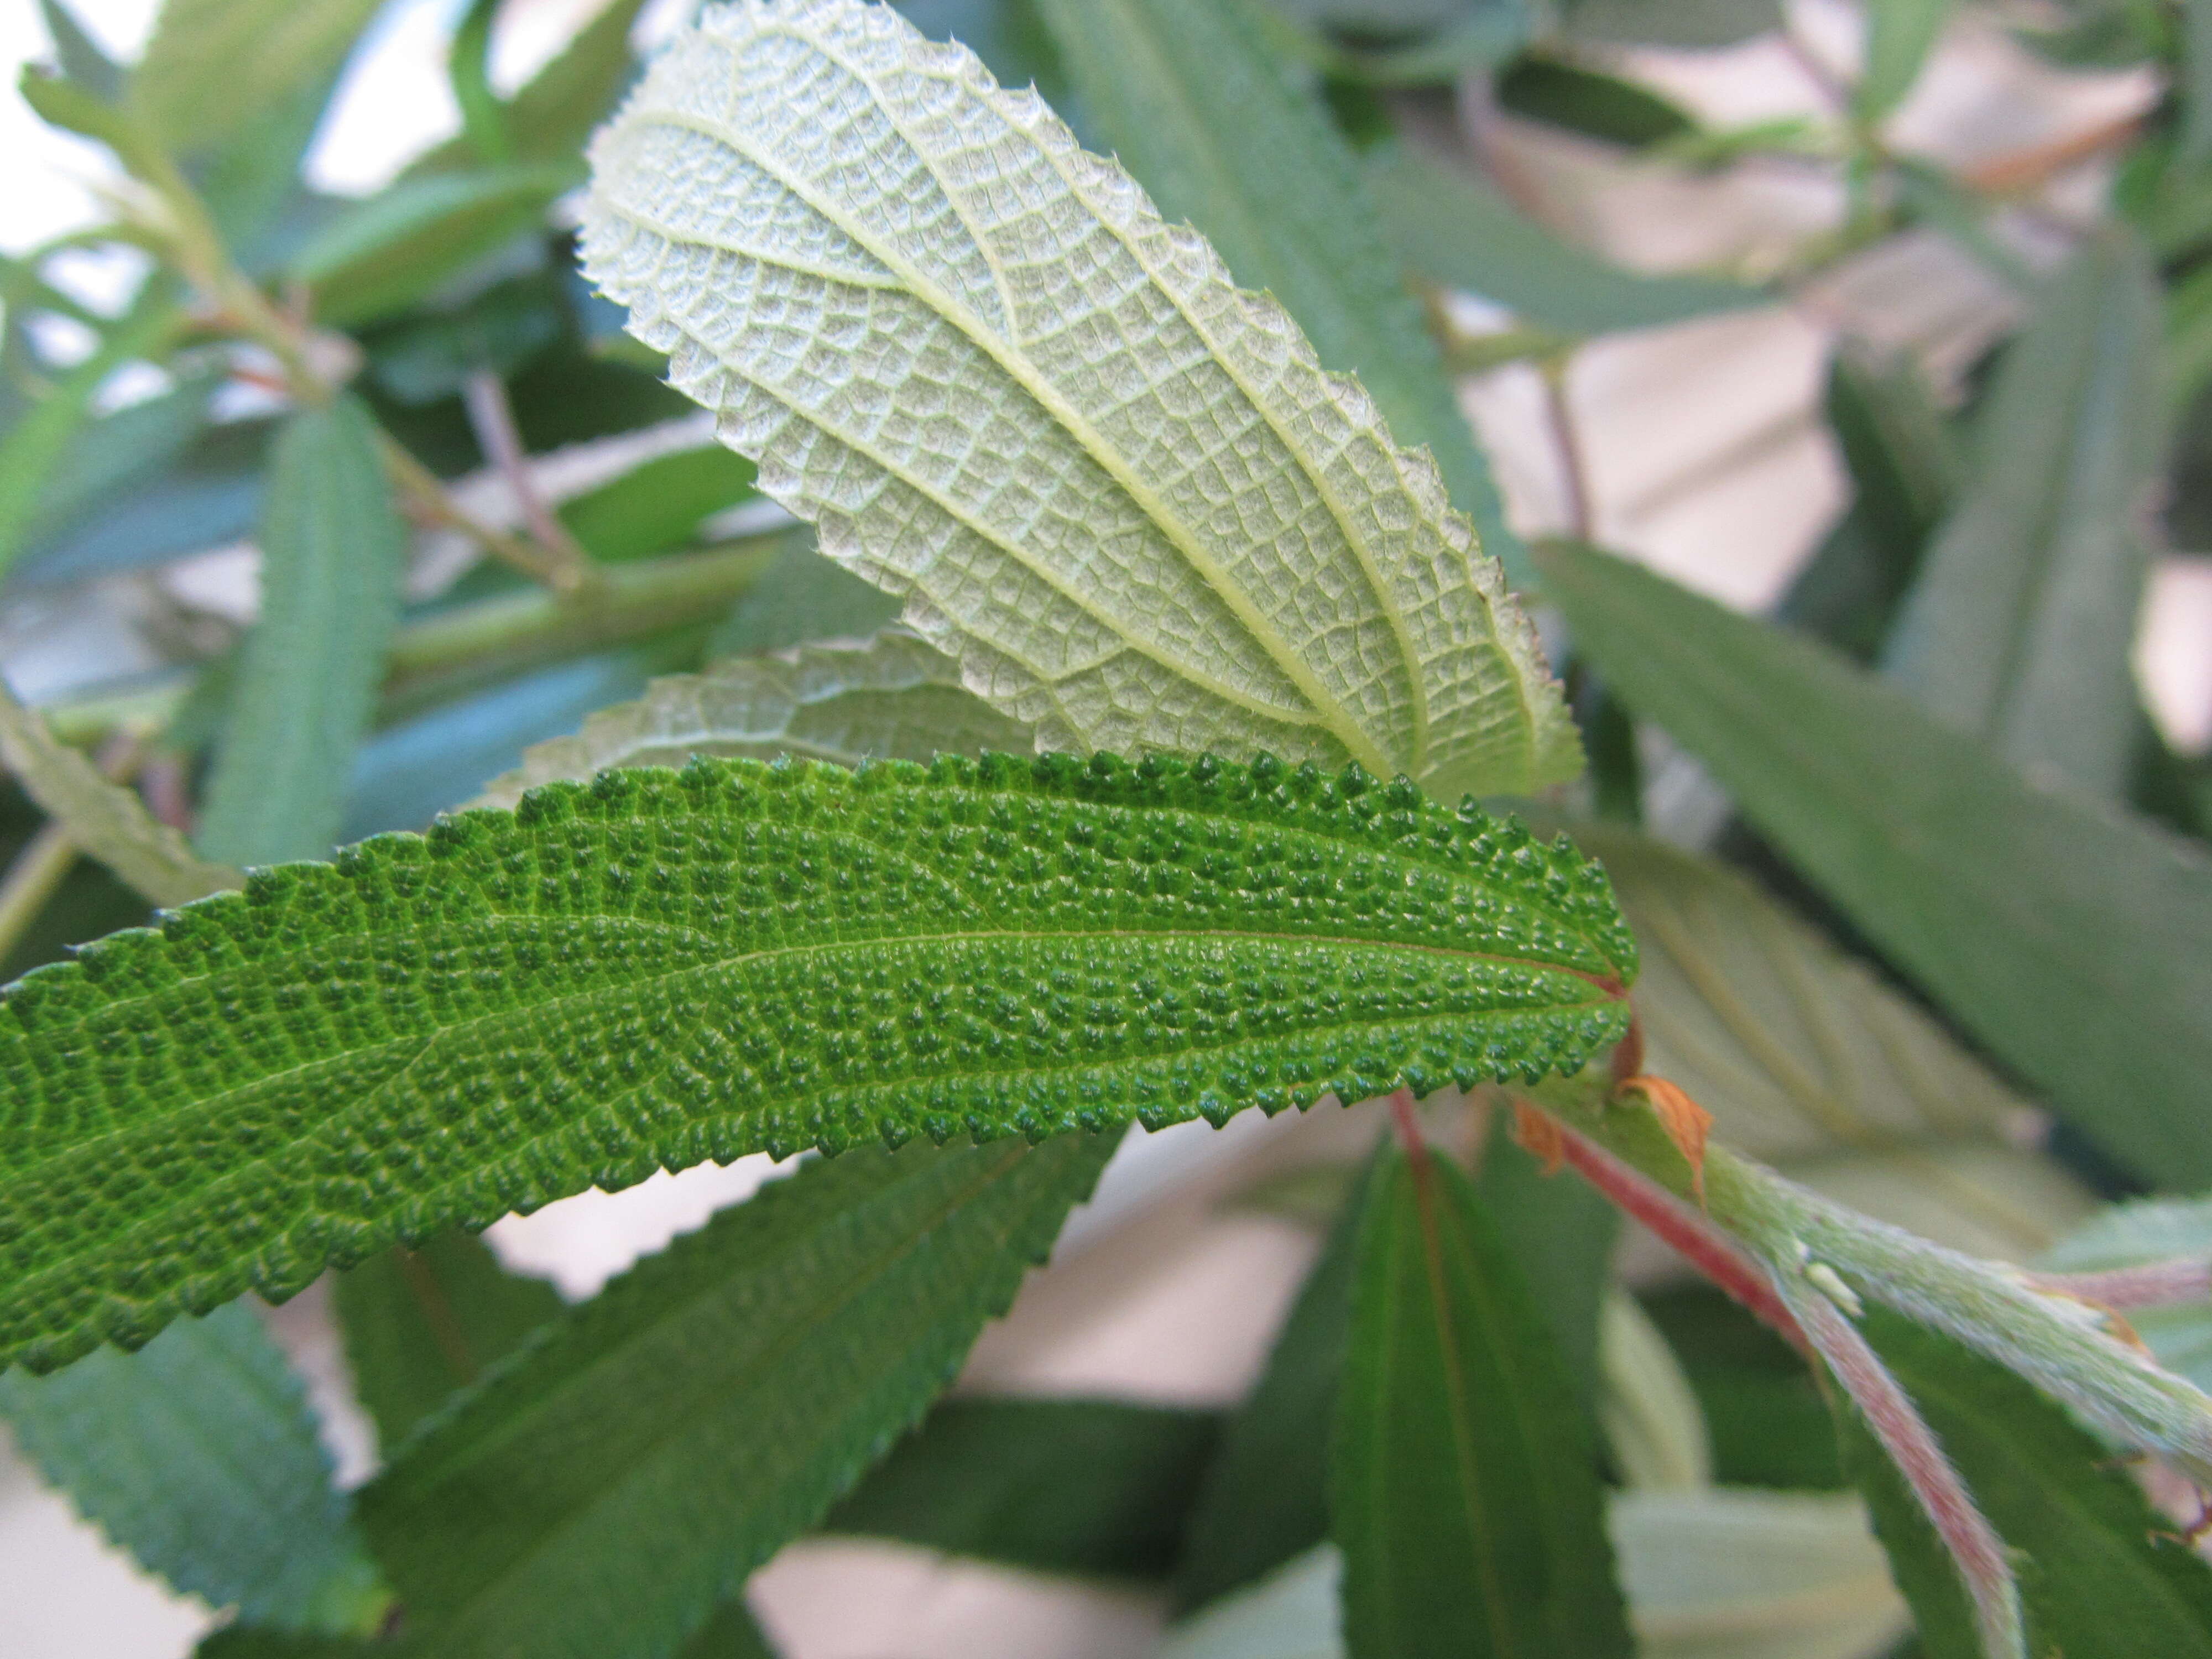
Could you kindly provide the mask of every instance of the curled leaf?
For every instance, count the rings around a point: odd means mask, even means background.
[[[1692,1188],[1702,1204],[1704,1200],[1704,1174],[1705,1153],[1713,1120],[1711,1114],[1676,1085],[1657,1077],[1638,1076],[1626,1079],[1620,1086],[1619,1094],[1640,1096],[1651,1108],[1670,1140],[1682,1154],[1691,1169]]]

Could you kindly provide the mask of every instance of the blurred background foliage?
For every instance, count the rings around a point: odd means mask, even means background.
[[[1607,859],[1643,944],[1655,1063],[1714,1109],[1731,1143],[1844,1200],[1966,1249],[2029,1261],[2112,1199],[2212,1186],[2202,849],[2212,813],[2212,6],[2154,0],[913,0],[901,9],[1051,103],[1299,317],[1331,366],[1357,369],[1536,605],[1585,731],[1589,779],[1531,809]],[[20,697],[216,862],[264,864],[428,821],[657,676],[878,629],[897,606],[821,558],[575,272],[571,225],[584,142],[684,5],[167,0],[142,40],[93,0],[9,0],[30,58],[21,90],[89,195],[57,234],[0,223],[0,657]],[[1437,1109],[1538,1291],[1602,1445],[1615,1540],[1643,1651],[1692,1659],[1832,1659],[1959,1650],[1911,1573],[1915,1638],[1812,1376],[1792,1352],[1535,1172],[1475,1108]],[[833,1514],[830,1528],[1146,1591],[1136,1626],[1077,1607],[1067,1651],[1146,1651],[1161,1617],[1278,1575],[1168,1638],[1185,1657],[1337,1651],[1317,1492],[1347,1293],[1322,1244],[1357,1166],[1326,1147],[1216,1179],[1208,1202],[1304,1239],[1267,1296],[1296,1303],[1252,1389],[1229,1411],[975,1398],[946,1406]],[[318,1339],[238,1317],[150,1348],[177,1397],[254,1377],[258,1416],[151,1421],[121,1364],[0,1389],[23,1453],[171,1588],[274,1627],[355,1628],[374,1577],[343,1501],[297,1501],[162,1449],[226,1436],[325,1493],[330,1468],[297,1376]],[[460,1239],[349,1275],[334,1298],[357,1402],[337,1407],[393,1437],[552,1314],[552,1293]],[[0,958],[9,978],[150,911],[12,785],[0,795]],[[2035,1538],[2050,1595],[2095,1609],[2134,1593],[2062,1576],[2148,1513],[2071,1489],[2055,1451],[1995,1518],[2063,1512]],[[2032,1449],[2072,1446],[2063,1416],[1896,1337],[1884,1351]],[[2085,1268],[2206,1248],[2201,1214],[2178,1206],[2104,1212],[2067,1259]],[[291,1577],[213,1563],[151,1516],[186,1511],[291,1559]],[[2212,1317],[2182,1310],[2144,1326],[2161,1357],[2212,1382]],[[2086,1618],[2069,1659],[2141,1652],[2128,1626]],[[1767,622],[1749,624],[1581,550],[1591,543]],[[734,1607],[687,1652],[756,1652],[765,1639]],[[811,1638],[799,1597],[771,1620],[799,1659],[846,1650]],[[295,1651],[234,1632],[209,1651]]]

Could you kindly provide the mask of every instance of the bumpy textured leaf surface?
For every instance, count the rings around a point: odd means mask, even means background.
[[[1244,0],[1042,0],[1038,9],[1050,27],[1100,146],[1131,171],[1166,217],[1187,220],[1212,242],[1239,283],[1274,295],[1304,330],[1325,367],[1358,375],[1396,434],[1431,452],[1455,501],[1475,520],[1483,545],[1522,586],[1530,580],[1526,549],[1508,528],[1495,483],[1460,408],[1435,343],[1390,252],[1349,147],[1316,96],[1262,29]]]
[[[944,1402],[823,1519],[823,1531],[896,1539],[927,1548],[1042,1571],[1092,1577],[1157,1581],[1174,1563],[1193,1496],[1221,1431],[1218,1413],[1097,1400],[967,1398]]]
[[[1888,671],[1945,721],[1988,739],[2013,763],[2112,798],[2123,793],[2139,699],[2130,663],[2149,556],[2142,525],[2162,460],[2163,407],[2157,377],[2163,318],[2152,259],[2134,238],[2116,229],[2091,242],[2051,285],[2034,320],[2006,357],[1978,430],[1980,462],[1959,505],[1932,546],[1888,652]]]
[[[1600,870],[1569,848],[1350,770],[1051,757],[840,769],[701,760],[683,773],[616,772],[528,797],[519,813],[466,813],[422,836],[378,838],[326,866],[286,866],[22,981],[0,1023],[0,1356],[51,1366],[106,1337],[143,1341],[171,1316],[255,1287],[278,1296],[381,1246],[706,1159],[882,1139],[1050,1133],[1289,1106],[1576,1067],[1620,1036],[1635,950]]]
[[[969,684],[1059,748],[1260,750],[1410,775],[1447,792],[1525,789],[1571,774],[1579,761],[1573,731],[1528,627],[1426,457],[1398,449],[1364,391],[1322,370],[1303,334],[1275,301],[1238,290],[1202,238],[1165,223],[1121,168],[1086,154],[1034,95],[1003,92],[963,47],[930,45],[888,9],[834,0],[771,7],[757,1],[714,12],[674,44],[594,147],[586,263],[647,343],[670,353],[675,382],[720,414],[723,440],[760,462],[763,489],[820,526],[823,550],[906,599],[908,621],[963,664]]]
[[[2192,1659],[2212,1654],[2212,1568],[2189,1549],[2104,1447],[2018,1376],[1954,1343],[1885,1313],[1870,1316],[1868,1334],[1925,1416],[1985,1513],[2015,1554],[2030,1627],[2029,1651],[2074,1659],[2134,1659],[2152,1654]],[[1927,1659],[1979,1659],[1980,1650],[1955,1571],[1893,1468],[1854,1419],[1845,1425],[1846,1455],[1863,1488],[1899,1585],[1912,1606]]]
[[[41,809],[63,823],[79,849],[98,859],[155,905],[176,904],[244,884],[241,871],[200,860],[178,830],[154,818],[137,793],[111,781],[89,757],[55,738],[42,720],[0,684],[0,758]]]
[[[2030,1106],[1918,1007],[1741,875],[1711,860],[1611,826],[1578,828],[1579,844],[1605,864],[1643,952],[1637,999],[1647,1044],[1647,1070],[1677,1083],[1715,1115],[1717,1138],[1838,1199],[1960,1249],[2018,1261],[2033,1257],[2090,1210],[2091,1194],[2051,1158],[2016,1142],[2015,1129]]]
[[[1911,699],[1812,642],[1741,617],[1596,550],[1559,544],[1539,550],[1548,595],[1567,613],[1579,644],[1640,715],[1657,720],[1707,764],[1763,833],[1973,1034],[2048,1095],[2051,1103],[2147,1180],[2186,1188],[2212,1184],[2212,866],[2197,848],[2075,793],[2035,787],[1981,745],[1932,720]]]
[[[55,1377],[0,1375],[0,1410],[25,1455],[70,1498],[77,1511],[180,1593],[198,1595],[217,1608],[235,1607],[242,1620],[298,1628],[343,1631],[372,1625],[386,1597],[349,1516],[349,1499],[332,1488],[332,1472],[300,1381],[253,1313],[235,1304],[202,1319],[178,1322],[138,1353],[99,1352]]]
[[[1339,1397],[1331,1487],[1334,1535],[1345,1557],[1344,1631],[1353,1659],[1419,1659],[1422,1656],[1626,1659],[1633,1650],[1605,1535],[1595,1447],[1565,1366],[1510,1250],[1458,1170],[1432,1155],[1418,1164],[1392,1150],[1380,1158],[1368,1184],[1354,1262],[1350,1354]]]
[[[349,393],[292,416],[276,442],[263,510],[262,613],[244,646],[196,843],[210,858],[246,865],[329,856],[337,838],[356,745],[374,712],[386,643],[398,620],[408,533],[392,501],[376,450],[374,416]]]
[[[696,754],[770,759],[785,753],[851,767],[870,759],[928,760],[938,754],[1022,750],[1031,747],[1028,731],[963,688],[957,664],[912,635],[894,629],[861,646],[809,646],[774,655],[725,659],[697,675],[671,676],[653,681],[643,698],[592,714],[578,734],[538,744],[525,752],[523,766],[488,785],[477,805],[513,806],[528,789],[557,780],[584,780],[611,767],[679,766]]]
[[[1094,1182],[1115,1138],[1079,1133],[1037,1146],[874,1149],[801,1170],[642,1264],[529,1344],[466,1401],[428,1427],[362,1497],[362,1518],[424,1650],[444,1659],[647,1659],[672,1651],[777,1547],[810,1526],[926,1407]]]
[[[374,1421],[380,1449],[388,1458],[415,1427],[562,1310],[564,1304],[549,1282],[507,1273],[478,1238],[455,1231],[428,1241],[418,1249],[394,1248],[337,1277],[334,1303],[356,1396]]]

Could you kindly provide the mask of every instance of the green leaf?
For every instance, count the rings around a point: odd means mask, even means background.
[[[718,445],[658,456],[596,489],[562,503],[557,516],[587,551],[602,562],[622,562],[671,550],[690,540],[706,519],[755,496],[755,471],[750,463]]]
[[[1322,1544],[1265,1580],[1209,1607],[1187,1622],[1171,1628],[1158,1650],[1159,1659],[1343,1659],[1346,1649],[1340,1626],[1339,1601],[1343,1561],[1334,1547]]]
[[[1852,114],[1869,127],[1881,122],[1902,103],[1917,81],[1929,54],[1950,17],[1954,0],[1872,0],[1867,9],[1867,37],[1863,65],[1852,90]]]
[[[708,1620],[678,1655],[676,1659],[776,1659],[775,1652],[740,1597],[733,1596],[720,1602]]]
[[[748,590],[710,638],[708,653],[715,657],[756,653],[829,639],[860,639],[873,635],[898,619],[900,601],[818,552],[811,527],[800,526],[787,534],[767,572]],[[1006,747],[1032,748],[1033,738]]]
[[[1941,1336],[1879,1311],[1869,1316],[1869,1335],[1928,1420],[1983,1510],[2014,1553],[2030,1626],[2030,1651],[2075,1659],[2190,1659],[2212,1654],[2212,1568],[2192,1553],[2124,1472],[2111,1466],[2106,1449],[2018,1376]],[[1847,1457],[1866,1495],[1898,1582],[1912,1606],[1927,1659],[1980,1659],[1972,1620],[1955,1572],[1901,1480],[1855,1418],[1843,1421]]]
[[[2091,1219],[2047,1252],[2037,1266],[2059,1273],[2096,1273],[2183,1259],[2212,1259],[2212,1201],[2146,1200],[2112,1206]],[[2126,1319],[2162,1365],[2203,1388],[2212,1387],[2212,1304],[2198,1299],[2174,1304],[2129,1309]]]
[[[209,863],[195,854],[179,830],[154,818],[137,793],[112,781],[89,757],[55,738],[39,715],[27,708],[0,683],[0,759],[42,810],[63,825],[79,850],[98,859],[155,905],[173,905],[243,884],[243,873],[234,867]]]
[[[403,179],[341,215],[294,252],[287,268],[288,277],[313,289],[318,319],[339,327],[356,327],[406,308],[526,233],[544,225],[549,204],[580,181],[574,161],[514,163]]]
[[[824,1532],[895,1539],[926,1548],[1040,1571],[1091,1578],[1158,1580],[1173,1566],[1196,1486],[1220,1435],[1220,1413],[1104,1401],[954,1399],[942,1404],[822,1521]]]
[[[92,355],[58,377],[46,393],[0,435],[0,574],[11,565],[36,526],[56,471],[62,467],[78,431],[88,419],[96,394],[117,369],[134,361],[159,356],[183,320],[167,279],[153,277],[127,317],[107,332]]]
[[[1828,423],[1842,451],[1854,490],[1850,507],[1782,601],[1779,617],[1869,661],[1878,656],[1933,535],[1966,483],[1966,463],[1955,434],[1938,409],[1917,367],[1903,353],[1884,361],[1847,344],[1832,357],[1824,404]]]
[[[674,43],[593,148],[595,185],[585,214],[586,263],[648,344],[670,351],[675,382],[720,412],[724,441],[760,460],[763,490],[821,525],[823,551],[908,599],[908,619],[1050,748],[1220,748],[1408,774],[1444,792],[1523,789],[1571,774],[1579,762],[1571,724],[1529,629],[1422,453],[1395,447],[1374,404],[1350,381],[1324,374],[1293,322],[1271,299],[1239,291],[1201,238],[1165,224],[1118,167],[1085,154],[1037,100],[1000,90],[963,48],[931,46],[888,8],[811,0],[798,7],[722,9]],[[926,205],[891,213],[876,192],[892,188]]]
[[[1350,1358],[1339,1401],[1332,1482],[1334,1537],[1345,1557],[1343,1604],[1347,1650],[1352,1656],[1501,1656],[1586,1659],[1632,1652],[1605,1530],[1594,1449],[1563,1363],[1516,1261],[1462,1175],[1433,1154],[1414,1162],[1390,1149],[1380,1158],[1367,1188],[1354,1262]]]
[[[523,766],[490,782],[474,805],[512,807],[528,789],[557,780],[581,781],[617,767],[679,766],[696,754],[770,759],[787,753],[854,768],[869,759],[928,760],[940,753],[967,754],[1030,749],[1029,732],[961,687],[957,665],[908,634],[891,629],[861,645],[809,646],[778,654],[724,659],[701,673],[653,680],[643,698],[595,713],[578,734],[536,744],[525,752]]]
[[[259,538],[264,558],[261,617],[246,639],[197,841],[205,856],[248,865],[328,856],[339,832],[356,745],[374,711],[387,642],[398,619],[407,532],[391,500],[378,453],[374,420],[356,398],[343,394],[328,406],[303,410],[290,418],[273,449]]]
[[[1485,550],[1504,562],[1514,586],[1528,581],[1526,550],[1506,526],[1497,489],[1444,372],[1437,348],[1388,248],[1350,150],[1316,97],[1299,83],[1245,9],[1250,0],[1037,0],[1092,124],[1169,219],[1187,219],[1212,243],[1237,282],[1272,293],[1303,328],[1325,368],[1358,375],[1393,431],[1434,455],[1455,502],[1474,519]]]
[[[175,1314],[256,1288],[279,1297],[386,1245],[710,1158],[924,1135],[1044,1133],[1231,1114],[1577,1067],[1620,1037],[1635,956],[1599,871],[1566,847],[1349,771],[1050,757],[842,769],[701,760],[683,773],[616,772],[529,796],[518,814],[468,813],[421,837],[379,837],[329,865],[283,866],[22,981],[0,1023],[0,1357],[50,1368],[106,1337],[141,1342]]]
[[[1699,757],[1765,834],[1901,968],[2096,1142],[2148,1180],[2184,1187],[2212,1185],[2212,1030],[2202,1012],[2212,1001],[2212,868],[2199,849],[2094,800],[2033,786],[1979,744],[1930,720],[1910,697],[1813,642],[1729,612],[1620,560],[1563,543],[1542,550],[1546,594],[1566,612],[1578,642],[1626,699]]]
[[[375,1421],[380,1444],[388,1456],[402,1444],[409,1433],[463,1387],[475,1382],[539,1327],[562,1312],[562,1302],[549,1283],[506,1272],[484,1245],[470,1234],[448,1231],[414,1249],[389,1249],[336,1278],[335,1306],[356,1396]]]
[[[65,77],[94,97],[112,104],[124,94],[126,76],[124,70],[85,30],[65,0],[40,0],[40,14],[54,46],[59,64]]]
[[[1445,286],[1474,292],[1510,309],[1530,324],[1572,336],[1656,326],[1772,302],[1758,289],[1720,279],[1690,276],[1650,276],[1628,271],[1561,239],[1465,169],[1448,167],[1402,144],[1376,150],[1366,161],[1366,176],[1386,233],[1407,267]]]
[[[1608,1519],[1644,1659],[1844,1659],[1889,1653],[1910,1625],[1860,1501],[1850,1496],[1709,1488],[1700,1492],[1629,1492],[1613,1497]]]
[[[298,1379],[254,1314],[237,1304],[172,1326],[139,1352],[100,1352],[52,1377],[0,1374],[0,1408],[21,1449],[84,1516],[175,1589],[260,1623],[331,1632],[373,1628],[387,1598],[358,1538]]]
[[[1350,1338],[1352,1261],[1359,1218],[1358,1206],[1339,1203],[1340,1214],[1274,1344],[1257,1385],[1230,1419],[1218,1450],[1208,1467],[1190,1515],[1175,1584],[1176,1604],[1183,1613],[1206,1606],[1260,1579],[1328,1537],[1328,1447]]]
[[[2212,8],[2200,0],[2184,0],[2181,9],[2183,118],[2176,153],[2184,161],[2201,164],[2212,159]]]
[[[1779,27],[1783,21],[1779,0],[1563,0],[1561,22],[1565,34],[1574,41],[1600,46],[1645,46],[1697,49],[1730,46]]]
[[[1718,1138],[1832,1197],[1962,1251],[2016,1261],[2033,1257],[2088,1208],[2089,1194],[2048,1155],[2018,1144],[2015,1127],[2031,1107],[1916,1005],[1742,876],[1711,860],[1625,830],[1591,825],[1579,831],[1582,847],[1605,863],[1643,953],[1638,994],[1649,1070],[1677,1083],[1714,1115]]]
[[[1532,52],[1519,56],[1498,76],[1494,91],[1501,110],[1523,118],[1559,127],[1601,141],[1641,149],[1689,137],[1697,131],[1696,121],[1679,106],[1642,86],[1563,58]]]
[[[2123,793],[2138,700],[2130,661],[2149,556],[2136,520],[2148,503],[2160,463],[2163,422],[2156,377],[2161,316],[2154,272],[2142,246],[2117,229],[2092,242],[2050,289],[2033,321],[2007,356],[1979,429],[1980,465],[1929,554],[1888,651],[1888,670],[1943,720],[1989,740],[2005,757],[2031,773],[2054,772],[2093,792],[2114,798]]]
[[[24,532],[24,544],[31,550],[114,505],[116,498],[146,486],[170,470],[209,426],[208,399],[228,377],[228,363],[201,365],[179,371],[171,389],[83,422],[76,429],[66,448],[54,461],[40,493],[36,516]]]
[[[131,81],[132,101],[172,150],[197,150],[232,135],[259,112],[282,102],[298,88],[321,81],[342,64],[381,0],[163,0],[152,35]]]
[[[501,165],[514,160],[513,145],[506,129],[504,104],[490,85],[489,69],[491,28],[501,0],[472,0],[456,29],[448,52],[448,77],[462,118],[464,136],[480,161],[487,165]]]
[[[504,125],[517,161],[556,161],[573,157],[605,116],[634,69],[628,37],[645,0],[612,0],[505,105]],[[441,145],[410,166],[407,177],[469,167],[479,160],[464,136]]]
[[[1071,1134],[1042,1145],[864,1151],[805,1169],[646,1261],[534,1339],[465,1401],[429,1425],[362,1498],[362,1520],[421,1639],[443,1659],[528,1653],[535,1659],[642,1659],[673,1650],[777,1547],[811,1525],[946,1384],[988,1317],[1002,1311],[1113,1150],[1112,1136]]]
[[[1821,1391],[1802,1356],[1716,1288],[1701,1281],[1648,1292],[1640,1298],[1645,1311],[1667,1340],[1702,1408],[1707,1428],[1715,1480],[1725,1485],[1785,1489],[1835,1489],[1849,1484],[1841,1469],[1830,1414]]]
[[[1508,1131],[1510,1114],[1498,1113],[1476,1175],[1474,1187],[1483,1212],[1510,1249],[1573,1382],[1576,1399],[1588,1410],[1595,1407],[1601,1390],[1600,1322],[1620,1227],[1620,1213],[1602,1196],[1582,1182],[1547,1175],[1540,1163],[1513,1142]]]

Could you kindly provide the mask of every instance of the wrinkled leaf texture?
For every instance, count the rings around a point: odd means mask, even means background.
[[[1164,222],[1124,171],[1085,152],[1037,98],[1000,90],[964,47],[931,45],[889,9],[838,0],[750,3],[714,10],[664,54],[592,149],[594,185],[585,214],[586,268],[631,312],[632,332],[670,356],[674,382],[719,413],[722,440],[760,462],[762,489],[820,526],[823,550],[907,599],[907,620],[963,665],[967,683],[1059,748],[1259,750],[1409,775],[1445,792],[1525,790],[1571,775],[1580,762],[1572,726],[1529,629],[1425,455],[1397,448],[1373,402],[1352,380],[1323,373],[1298,327],[1273,300],[1239,290],[1202,237]]]
[[[1601,870],[1567,846],[1352,769],[1054,756],[842,769],[702,759],[681,773],[623,771],[350,850],[335,865],[285,866],[25,979],[0,1017],[0,1356],[46,1369],[106,1339],[142,1342],[181,1310],[209,1307],[251,1287],[277,1297],[383,1246],[702,1160],[915,1137],[1030,1135],[1266,1109],[1576,1068],[1621,1036],[1635,951]]]

